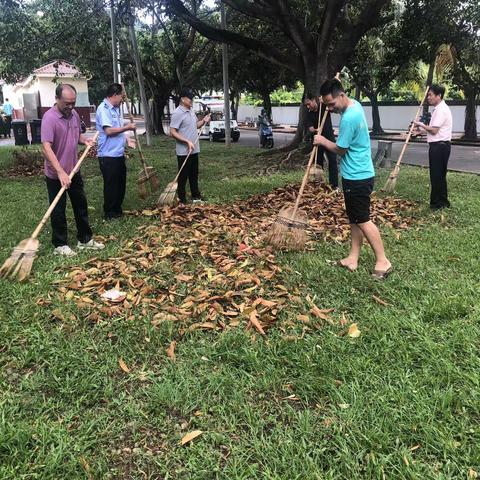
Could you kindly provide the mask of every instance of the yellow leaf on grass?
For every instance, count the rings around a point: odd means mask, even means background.
[[[478,474],[474,469],[470,468],[468,471],[468,478],[470,479],[474,479],[478,478]]]
[[[361,335],[361,331],[358,328],[357,324],[356,323],[352,323],[354,324],[351,324],[348,330],[348,336],[350,336],[352,338],[357,338]]]
[[[175,353],[176,341],[172,341],[169,346],[166,350],[167,356],[173,361],[175,361],[176,357],[175,358]]]
[[[188,444],[190,442],[194,439],[201,435],[202,435],[203,432],[199,430],[195,430],[186,434],[181,440],[180,443],[182,445]]]
[[[121,357],[118,361],[120,367],[125,373],[129,373],[130,371],[129,367],[126,364],[122,358]]]

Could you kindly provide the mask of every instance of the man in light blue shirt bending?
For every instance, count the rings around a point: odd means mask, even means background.
[[[384,279],[392,272],[392,265],[385,255],[383,244],[378,228],[370,219],[370,196],[373,190],[374,182],[374,171],[371,153],[369,130],[363,109],[359,103],[346,95],[340,81],[335,79],[325,81],[320,90],[323,102],[330,111],[341,115],[338,138],[335,144],[321,135],[314,136],[314,144],[319,145],[335,153],[341,157],[340,166],[346,211],[351,227],[351,249],[348,256],[337,263],[351,272],[357,270],[362,243],[365,236],[375,253],[376,263],[372,274],[375,279]]]
[[[122,205],[125,196],[126,186],[125,146],[128,141],[128,146],[135,147],[134,139],[126,138],[124,131],[133,131],[137,128],[133,122],[125,125],[120,107],[123,99],[123,88],[121,84],[113,83],[107,88],[106,97],[96,110],[96,129],[99,133],[97,153],[104,182],[104,219],[111,220],[123,216]]]

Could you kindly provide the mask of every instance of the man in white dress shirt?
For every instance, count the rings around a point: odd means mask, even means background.
[[[427,133],[427,141],[429,145],[429,162],[431,189],[430,204],[431,209],[435,210],[450,207],[450,203],[448,199],[447,184],[446,178],[448,162],[451,149],[452,125],[452,116],[451,111],[443,99],[445,92],[445,87],[439,85],[433,84],[428,91],[427,98],[428,104],[434,107],[429,125],[419,122],[415,122],[416,125]]]

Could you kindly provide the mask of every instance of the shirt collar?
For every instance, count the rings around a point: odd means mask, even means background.
[[[191,108],[189,109],[184,106],[181,104],[180,103],[179,108],[184,112],[190,112],[192,109]]]
[[[119,107],[117,107],[113,106],[108,100],[106,97],[104,100],[104,102],[107,108],[111,109],[115,109]]]
[[[65,118],[67,120],[71,119],[73,115],[73,111],[72,113],[72,116],[69,118],[65,117],[62,112],[59,111],[56,103],[53,108],[54,108],[55,111],[58,118]]]

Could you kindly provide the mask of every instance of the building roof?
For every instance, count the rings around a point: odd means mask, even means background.
[[[38,68],[33,71],[33,75],[58,76],[66,76],[70,77],[75,76],[82,76],[80,71],[73,65],[63,60],[55,60]]]

